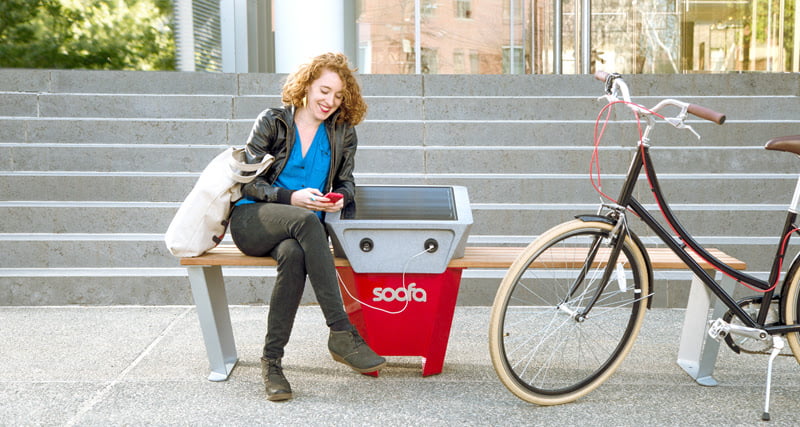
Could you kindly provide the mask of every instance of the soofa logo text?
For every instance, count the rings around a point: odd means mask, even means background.
[[[388,302],[395,301],[407,301],[426,302],[427,298],[426,292],[424,289],[416,288],[416,283],[410,283],[407,287],[403,287],[395,289],[391,288],[382,288],[378,287],[373,289],[373,294],[374,296],[373,301],[377,302],[384,301]]]

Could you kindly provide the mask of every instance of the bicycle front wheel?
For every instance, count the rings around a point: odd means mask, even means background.
[[[785,317],[784,323],[788,325],[795,325],[800,323],[800,269],[792,269],[794,274],[791,278],[788,286],[782,299],[783,304],[782,311]],[[800,333],[794,332],[786,334],[786,338],[796,360],[800,363]]]
[[[609,235],[613,226],[607,223],[575,220],[554,227],[528,246],[509,269],[498,290],[491,312],[489,339],[492,362],[499,378],[510,391],[523,400],[540,405],[552,405],[570,402],[588,394],[610,377],[630,351],[643,321],[649,289],[648,266],[640,246],[629,236],[625,239],[619,260],[612,266],[607,266]],[[596,294],[598,299],[584,318],[580,315]],[[607,284],[600,283],[607,267],[613,269]],[[596,254],[591,261],[586,258],[597,247]]]

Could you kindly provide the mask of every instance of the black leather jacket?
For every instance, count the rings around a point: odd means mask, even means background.
[[[261,160],[266,153],[274,155],[274,161],[264,173],[253,181],[243,186],[242,195],[257,201],[290,204],[293,190],[272,186],[284,168],[295,141],[294,107],[269,108],[258,115],[246,144],[247,163],[255,163]],[[331,146],[331,167],[328,174],[327,189],[318,189],[323,192],[333,191],[343,194],[345,207],[354,199],[355,187],[353,174],[357,144],[357,135],[354,127],[346,123],[336,123],[338,111],[325,121],[325,126]]]

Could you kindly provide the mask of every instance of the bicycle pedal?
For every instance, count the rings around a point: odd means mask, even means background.
[[[726,322],[720,318],[709,322],[710,326],[707,332],[710,337],[718,341],[725,338],[730,332],[730,323]]]

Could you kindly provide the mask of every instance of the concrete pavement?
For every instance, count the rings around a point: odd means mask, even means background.
[[[376,378],[361,375],[330,359],[326,345],[327,332],[318,306],[302,306],[284,361],[285,372],[295,391],[294,400],[281,403],[266,402],[261,382],[259,360],[267,308],[263,306],[231,306],[232,321],[240,361],[228,382],[207,382],[208,364],[196,314],[192,306],[118,306],[0,307],[0,359],[4,368],[0,374],[0,425],[386,425],[766,425],[761,421],[767,357],[755,355],[736,355],[726,348],[721,349],[715,376],[721,383],[718,387],[700,387],[675,364],[683,309],[655,309],[647,314],[643,330],[630,356],[609,382],[578,402],[552,407],[540,407],[519,400],[503,387],[492,369],[487,346],[488,307],[457,307],[443,373],[423,379],[419,357],[390,357],[388,367]],[[799,425],[800,421],[800,368],[793,357],[778,357],[774,370],[770,425]]]

